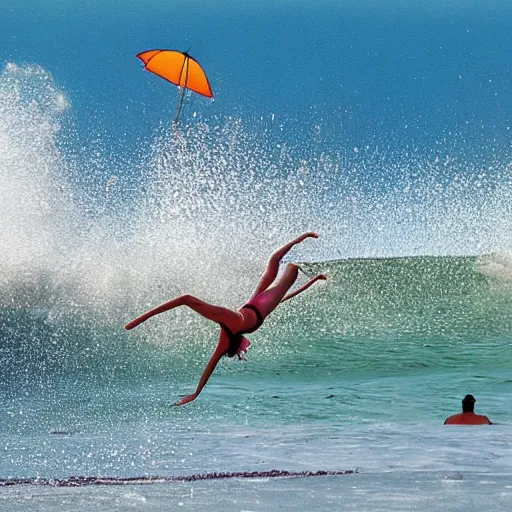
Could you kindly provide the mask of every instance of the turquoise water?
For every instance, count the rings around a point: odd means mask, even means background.
[[[440,501],[446,510],[508,510],[512,457],[510,437],[512,262],[510,165],[510,7],[498,1],[484,12],[475,2],[414,6],[309,2],[282,4],[200,6],[193,1],[177,6],[155,0],[134,4],[98,3],[93,10],[72,2],[26,2],[0,8],[0,428],[0,476],[1,510],[278,510],[429,510]],[[178,396],[192,392],[217,341],[219,327],[182,308],[154,318],[129,333],[122,327],[143,311],[186,292],[216,304],[236,309],[250,296],[272,250],[309,229],[320,233],[289,253],[307,274],[325,273],[329,279],[277,309],[254,335],[246,363],[224,358],[197,401],[181,409],[170,406]],[[141,71],[134,54],[151,47],[188,47],[207,69],[217,100],[213,103],[187,95],[180,130],[171,128],[176,90]],[[460,401],[467,392],[476,396],[476,409],[497,424],[489,428],[443,428],[444,418],[460,411]],[[269,472],[351,472],[345,475],[273,478]],[[71,478],[80,484],[99,477],[111,478],[109,486],[53,487]],[[220,472],[232,475],[229,479],[200,479]],[[276,54],[290,65],[275,65]]]
[[[248,362],[223,361],[199,399],[185,408],[170,407],[176,396],[192,391],[216,341],[217,328],[186,312],[175,312],[127,336],[119,326],[105,321],[85,326],[83,317],[71,314],[52,319],[51,310],[3,309],[3,397],[1,403],[3,450],[1,473],[6,480],[104,476],[120,478],[160,476],[185,476],[216,472],[356,470],[354,475],[305,479],[278,484],[262,476],[249,486],[240,479],[216,486],[233,490],[233,496],[220,491],[212,506],[217,508],[265,510],[276,499],[291,510],[319,494],[318,511],[339,506],[348,487],[359,490],[353,497],[353,509],[410,510],[411,503],[428,508],[428,497],[436,493],[443,497],[475,492],[506,510],[505,499],[495,502],[494,495],[506,496],[510,466],[508,399],[510,392],[510,289],[502,277],[484,275],[500,257],[426,257],[338,261],[305,265],[306,270],[327,272],[329,282],[276,311],[254,336]],[[34,502],[39,506],[90,506],[163,506],[164,495],[193,509],[204,507],[210,484],[198,482],[187,484],[154,484],[117,491],[69,490],[65,493],[37,490],[35,501],[30,486],[5,490],[4,499],[13,500],[20,511]],[[499,424],[489,428],[443,428],[444,417],[459,410],[460,397],[469,391],[477,396],[477,408]],[[285,497],[290,484],[295,488],[298,502],[288,502]],[[376,492],[382,495],[381,509],[371,502]]]

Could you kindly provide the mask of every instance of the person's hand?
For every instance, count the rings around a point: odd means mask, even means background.
[[[175,406],[179,406],[184,405],[196,399],[198,395],[195,393],[183,397],[174,404]]]

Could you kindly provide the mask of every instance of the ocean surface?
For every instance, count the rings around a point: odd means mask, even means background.
[[[220,2],[208,6],[196,1],[90,2],[25,0],[0,4],[0,511],[234,510],[403,511],[509,511],[512,498],[511,398],[512,388],[512,63],[512,8],[497,0],[484,7],[475,1],[426,2],[422,7],[399,2]],[[179,396],[192,393],[217,341],[220,328],[184,307],[173,310],[127,332],[123,325],[143,312],[175,296],[190,293],[215,304],[237,309],[250,296],[273,250],[310,229],[320,235],[295,247],[286,260],[299,262],[306,275],[325,273],[329,279],[279,307],[253,335],[247,361],[223,358],[198,400],[184,407],[172,407]],[[189,51],[207,70],[216,101],[186,95],[181,125],[172,126],[178,91],[170,84],[142,71],[136,52],[166,47]],[[444,418],[459,411],[465,394],[476,396],[476,411],[492,419],[491,427],[443,427]]]

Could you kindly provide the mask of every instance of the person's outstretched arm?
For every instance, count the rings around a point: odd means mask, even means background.
[[[229,346],[229,341],[225,338],[224,332],[222,332],[217,347],[205,368],[199,382],[195,392],[180,399],[175,405],[178,406],[184,405],[191,402],[197,398],[208,381],[210,377],[221,358],[226,352]]]

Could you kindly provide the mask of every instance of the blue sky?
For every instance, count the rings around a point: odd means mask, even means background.
[[[512,122],[512,65],[509,53],[512,46],[512,7],[500,0],[484,6],[479,2],[430,0],[420,7],[411,2],[360,2],[310,1],[216,2],[147,0],[138,2],[124,1],[10,0],[0,5],[0,62],[34,62],[49,70],[70,99],[78,125],[91,130],[92,123],[128,139],[135,136],[135,126],[144,134],[160,121],[173,117],[177,93],[171,85],[143,71],[134,54],[152,48],[188,49],[207,71],[216,99],[214,103],[195,97],[185,114],[197,111],[204,117],[233,115],[248,120],[273,114],[289,125],[319,125],[334,138],[341,136],[360,142],[395,138],[430,144],[452,133],[463,133],[465,140],[495,140],[506,145]]]

